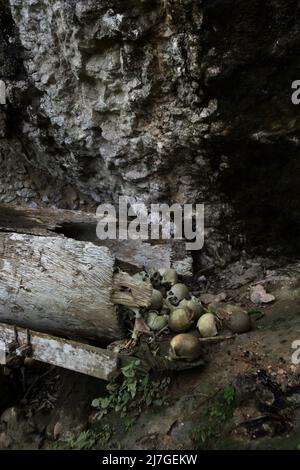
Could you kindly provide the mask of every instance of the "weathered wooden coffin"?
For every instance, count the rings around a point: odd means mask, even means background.
[[[148,306],[151,300],[152,287],[147,283],[142,283],[130,278],[129,286],[125,275],[121,276],[114,273],[114,258],[107,247],[96,246],[92,243],[78,241],[66,238],[57,238],[10,233],[0,233],[0,322],[71,338],[96,340],[103,344],[124,337],[121,320],[117,313],[116,298],[119,303],[130,306]]]
[[[192,275],[192,258],[190,253],[186,252],[184,245],[184,241],[177,240],[176,242],[155,245],[139,240],[98,240],[96,233],[96,228],[99,220],[96,214],[79,211],[75,211],[49,208],[31,208],[4,204],[0,204],[0,231],[11,232],[34,235],[57,237],[65,237],[83,241],[89,241],[99,246],[104,246],[108,247],[120,266],[129,271],[135,270],[167,268],[174,267],[181,276],[189,279]]]
[[[113,341],[124,338],[125,334],[117,305],[132,307],[147,307],[151,304],[152,288],[150,282],[143,282],[123,272],[116,272],[116,264],[134,269],[168,267],[172,264],[183,275],[191,276],[190,259],[180,247],[176,254],[170,246],[155,246],[141,242],[108,242],[106,247],[96,237],[97,216],[76,211],[65,211],[50,209],[32,209],[0,205],[0,364],[6,364],[10,356],[21,355],[29,336],[32,358],[108,380],[117,373],[119,359],[116,354],[101,348]],[[85,344],[92,341],[97,347]]]

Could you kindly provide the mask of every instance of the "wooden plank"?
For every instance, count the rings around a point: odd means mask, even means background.
[[[0,231],[13,232],[36,235],[72,238],[81,241],[88,241],[100,246],[105,246],[109,248],[121,267],[129,271],[133,270],[169,268],[173,266],[179,274],[185,277],[191,277],[193,260],[189,253],[185,249],[185,241],[166,241],[165,243],[153,244],[145,241],[137,240],[98,240],[96,233],[96,227],[100,217],[95,214],[77,211],[47,208],[32,208],[17,206],[6,204],[0,204]]]
[[[95,240],[96,244],[109,247],[113,255],[115,256],[119,266],[123,269],[129,272],[135,272],[139,270],[147,270],[165,268],[170,268],[172,264],[172,258],[173,254],[171,246],[166,244],[158,245],[151,245],[150,243],[140,240],[107,240],[103,241]]]
[[[92,243],[88,243],[65,238],[56,238],[9,233],[0,233],[0,321],[43,332],[73,338],[85,338],[107,343],[123,337],[123,331],[112,298],[114,259],[107,247],[96,246]]]
[[[124,272],[121,272],[114,275],[112,295],[112,301],[116,304],[124,305],[130,307],[149,307],[151,303],[153,290],[150,280],[145,282],[134,278]]]
[[[80,211],[63,210],[54,208],[31,208],[19,206],[14,206],[7,204],[0,204],[0,231],[14,232],[35,235],[54,236],[58,237],[63,235],[63,230],[70,231],[79,229],[85,226],[85,230],[93,229],[96,234],[97,216],[93,214]]]
[[[47,363],[75,371],[101,379],[109,381],[118,373],[118,356],[111,351],[94,347],[92,346],[71,341],[33,331],[30,331],[30,343],[32,347],[32,358]],[[3,352],[7,348],[8,344],[15,340],[15,336],[14,327],[0,323],[0,357],[3,361]],[[18,327],[17,332],[17,337],[20,345],[26,344],[27,340],[27,331]]]

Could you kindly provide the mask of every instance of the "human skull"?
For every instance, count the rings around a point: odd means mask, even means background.
[[[241,312],[236,312],[231,315],[230,316],[227,325],[232,332],[235,333],[239,333],[239,334],[248,332],[251,328],[251,321],[249,316],[247,312],[245,312],[239,311]]]
[[[190,309],[186,308],[176,308],[170,313],[169,318],[169,326],[171,330],[178,333],[182,333],[190,329],[194,322],[194,317],[193,313]]]
[[[160,269],[159,272],[162,277],[162,285],[168,286],[168,288],[170,288],[175,285],[178,281],[177,273],[175,269]]]
[[[150,276],[150,278],[152,285],[154,289],[159,289],[161,286],[162,281],[162,277],[159,271],[153,271]]]
[[[167,299],[171,304],[176,306],[184,299],[188,299],[189,297],[189,290],[185,284],[177,283],[168,291],[167,295]]]
[[[174,336],[170,343],[170,348],[169,355],[170,359],[175,360],[181,360],[183,359],[189,361],[197,360],[202,354],[202,350],[200,342],[193,334],[188,333],[184,333]]]
[[[132,276],[134,278],[145,282],[145,281],[149,280],[150,277],[148,273],[144,271],[142,271],[137,273]]]
[[[203,312],[203,308],[201,302],[195,297],[193,296],[192,295],[190,300],[183,299],[179,304],[179,307],[186,308],[190,308],[188,309],[192,310],[194,317],[195,320],[198,320]]]
[[[205,314],[201,316],[199,320],[198,319],[197,327],[200,333],[201,337],[213,337],[217,335],[218,333],[216,325],[216,322],[215,315],[211,313],[205,313]]]
[[[152,298],[150,308],[156,310],[161,310],[161,309],[163,306],[163,296],[161,292],[159,290],[153,289],[152,294]]]
[[[159,315],[159,313],[155,311],[149,311],[147,315],[147,320],[146,322],[149,327],[152,331],[159,331],[166,327],[168,323],[168,316],[166,315]]]
[[[173,305],[166,299],[163,300],[163,305],[161,311],[162,314],[169,314],[177,307]]]

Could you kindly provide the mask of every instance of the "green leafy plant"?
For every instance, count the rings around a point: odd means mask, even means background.
[[[247,314],[251,316],[252,315],[254,316],[263,314],[262,313],[262,311],[260,310],[254,309],[250,309],[252,310],[248,310]]]
[[[78,437],[74,438],[67,439],[64,444],[64,448],[80,450],[88,450],[92,448],[96,443],[98,438],[97,437],[92,431],[88,430],[80,433]]]
[[[265,315],[262,311],[253,309],[249,311],[248,310],[248,314],[252,320],[257,321],[261,319]]]
[[[96,418],[100,419],[107,414],[113,411],[119,414],[124,420],[127,429],[133,424],[135,418],[140,414],[142,410],[153,405],[162,406],[166,401],[166,393],[170,380],[168,377],[157,379],[151,378],[148,372],[140,368],[141,360],[136,360],[121,369],[122,381],[112,383],[107,386],[109,393],[107,396],[98,398],[93,400],[92,406],[98,410]]]
[[[224,387],[223,394],[223,398],[225,402],[228,406],[230,406],[234,403],[236,395],[236,392],[234,387],[230,384]]]
[[[225,386],[221,394],[220,394],[207,405],[204,411],[206,419],[204,419],[202,424],[194,428],[192,432],[192,438],[195,444],[195,448],[200,450],[213,448],[224,431],[224,428],[232,416],[235,408],[235,404],[236,392],[233,386],[230,384]]]
[[[93,428],[87,430],[80,433],[77,437],[73,437],[65,440],[66,441],[61,442],[56,446],[56,450],[86,450],[93,449],[98,442],[104,445],[108,442],[112,434],[112,428],[106,423],[101,429],[102,430],[97,430]]]

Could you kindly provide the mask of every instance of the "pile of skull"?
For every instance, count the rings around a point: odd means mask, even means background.
[[[212,338],[218,335],[219,330],[225,325],[232,333],[243,333],[250,330],[251,326],[251,322],[248,313],[239,307],[231,305],[229,310],[224,309],[217,312],[210,308],[206,310],[199,299],[192,295],[189,288],[184,284],[179,282],[177,273],[175,269],[161,269],[157,271],[148,273],[142,271],[133,276],[144,281],[150,278],[153,288],[152,301],[150,307],[135,320],[137,321],[141,320],[140,325],[143,325],[139,332],[146,332],[147,330],[155,334],[165,331],[169,331],[174,334],[170,342],[169,359],[176,360],[196,361],[202,354],[201,338]]]

